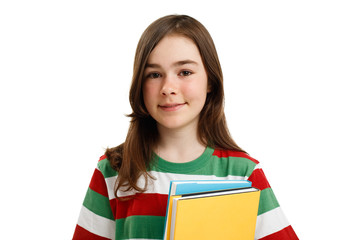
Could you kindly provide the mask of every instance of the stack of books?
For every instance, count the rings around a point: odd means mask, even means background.
[[[193,181],[187,180],[181,181],[171,181],[170,185],[165,225],[164,240],[189,240],[193,239],[200,240],[204,239],[209,240],[215,240],[223,239],[230,240],[234,239],[249,240],[253,240],[254,238],[260,195],[260,190],[251,187],[251,182],[244,180],[201,180]]]

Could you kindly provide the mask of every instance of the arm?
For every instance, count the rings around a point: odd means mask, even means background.
[[[261,190],[260,200],[257,221],[255,235],[255,239],[264,240],[298,240],[298,238],[282,211],[269,183],[268,182],[263,171],[258,163],[250,176],[248,180],[252,182],[252,186]]]
[[[110,204],[106,182],[104,176],[99,168],[100,164],[98,164],[98,168],[96,168],[93,175],[87,192],[81,210],[78,222],[74,233],[73,240],[102,240],[115,239],[115,224],[113,212]],[[105,161],[102,157],[100,161]]]

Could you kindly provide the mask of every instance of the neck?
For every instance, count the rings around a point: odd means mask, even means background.
[[[168,161],[173,162],[181,163],[188,162],[194,160],[200,156],[205,150],[206,146],[201,143],[197,134],[197,126],[188,126],[187,128],[175,129],[169,129],[158,125],[159,141],[157,145],[156,152],[160,157]]]

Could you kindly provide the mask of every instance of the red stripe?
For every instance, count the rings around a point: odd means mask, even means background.
[[[260,190],[267,189],[265,188],[270,188],[270,184],[268,182],[262,169],[255,169],[252,173],[248,179],[248,180],[252,182],[252,186],[259,189]]]
[[[264,237],[258,240],[299,240],[299,239],[291,226],[289,224],[289,226],[277,232]]]
[[[73,240],[109,240],[109,238],[102,237],[97,235],[90,232],[78,225],[77,225],[74,233]]]
[[[123,201],[116,199],[110,200],[110,204],[115,217],[115,219],[119,219],[124,218],[135,215],[144,215],[161,216],[165,216],[167,203],[168,195],[164,194],[149,194],[145,193],[141,194],[137,193],[133,198]]]
[[[219,158],[236,157],[246,158],[252,161],[257,164],[260,162],[251,157],[247,154],[243,152],[227,150],[221,150],[215,149],[213,155],[219,157]]]
[[[94,173],[91,180],[90,185],[89,187],[94,191],[106,197],[108,197],[108,193],[106,183],[104,177],[101,172],[97,169],[95,169]]]
[[[103,160],[107,158],[106,155],[102,155],[99,159],[99,163],[102,159]]]

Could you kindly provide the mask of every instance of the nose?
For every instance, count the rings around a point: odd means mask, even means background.
[[[169,77],[165,77],[163,81],[163,85],[161,91],[161,95],[165,96],[172,95],[176,95],[177,93],[177,88],[174,82],[174,79],[170,79]]]

